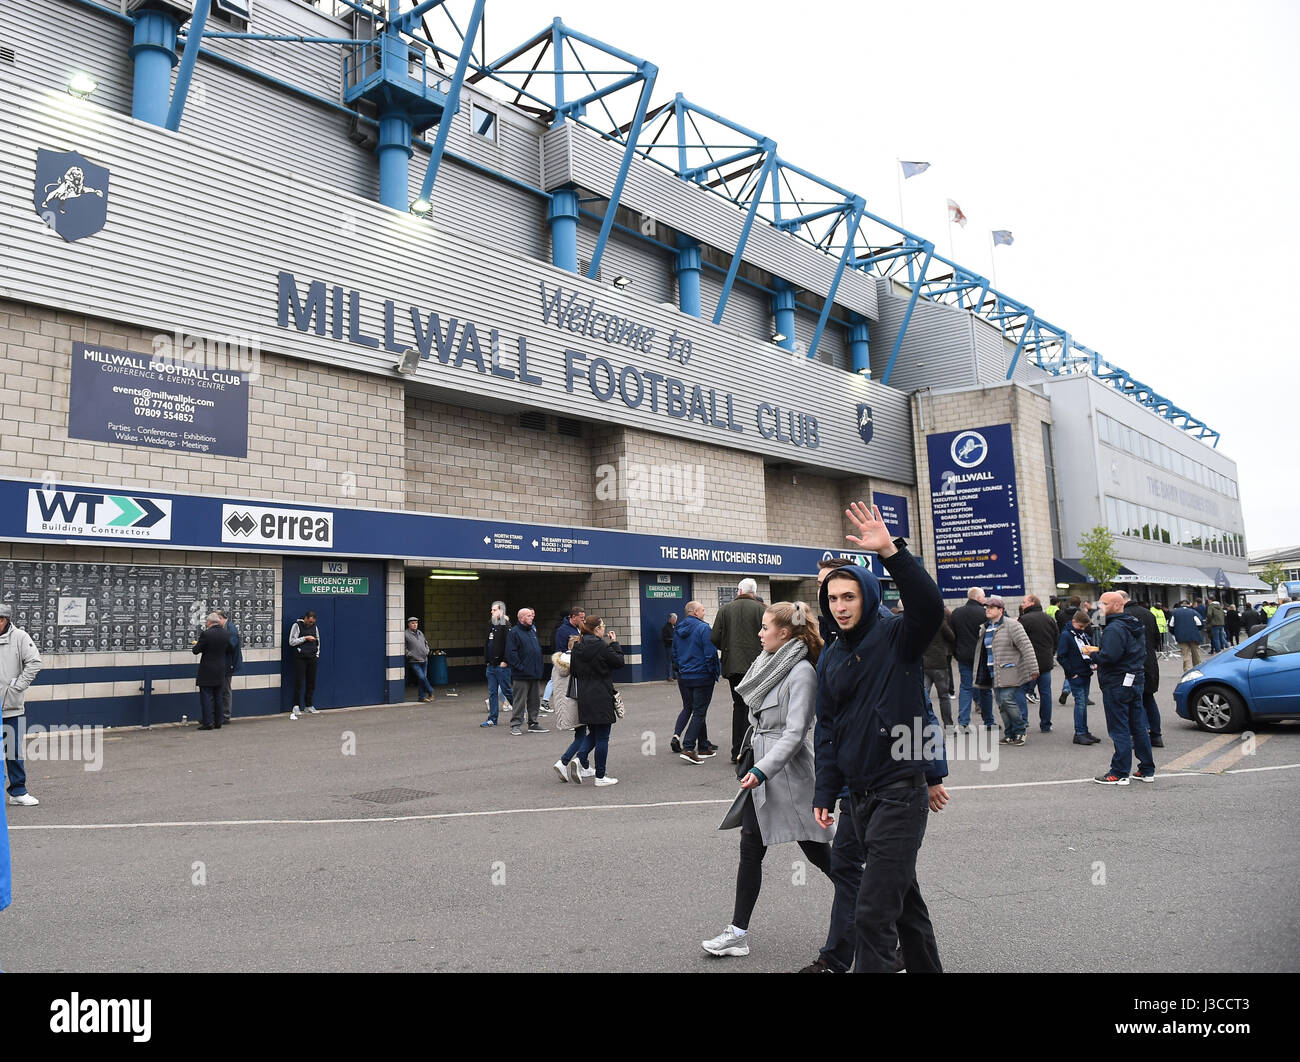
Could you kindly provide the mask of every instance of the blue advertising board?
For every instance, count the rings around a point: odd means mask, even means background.
[[[130,490],[114,487],[0,480],[0,540],[81,541],[98,545],[147,545],[153,548],[198,549],[434,560],[447,562],[515,564],[805,577],[815,575],[823,557],[850,555],[882,577],[886,575],[876,555],[805,547],[693,538],[687,536],[533,524],[398,511],[297,505],[287,502]]]
[[[927,436],[927,444],[937,573],[940,590],[945,597],[963,596],[969,588],[978,586],[990,593],[1017,594],[1025,592],[1012,435],[1009,423]]]
[[[873,504],[880,510],[880,514],[891,534],[896,537],[910,537],[910,524],[907,498],[881,492],[873,492]]]
[[[172,451],[243,458],[247,456],[248,392],[246,373],[177,359],[170,353],[145,354],[75,342],[72,353],[68,431],[71,438],[152,447]]]

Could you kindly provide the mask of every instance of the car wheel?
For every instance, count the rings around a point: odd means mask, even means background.
[[[1220,686],[1207,686],[1197,691],[1192,703],[1192,711],[1196,724],[1200,729],[1215,733],[1237,731],[1243,728],[1246,717],[1245,708],[1239,695],[1230,689]]]

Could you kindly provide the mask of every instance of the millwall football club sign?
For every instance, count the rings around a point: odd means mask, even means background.
[[[33,197],[36,212],[47,225],[67,241],[72,242],[98,233],[106,224],[109,192],[109,171],[74,151],[60,152],[38,149]]]

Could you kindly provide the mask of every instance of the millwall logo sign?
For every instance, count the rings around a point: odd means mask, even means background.
[[[874,434],[874,426],[873,413],[871,407],[865,404],[857,404],[857,426],[859,434],[865,444],[870,444]]]
[[[89,492],[31,489],[29,493],[27,516],[27,531],[31,534],[160,541],[171,541],[172,499],[120,496]]]
[[[48,226],[69,242],[93,235],[103,229],[107,216],[109,188],[109,171],[85,158],[75,151],[61,153],[38,148],[33,200],[36,212]]]

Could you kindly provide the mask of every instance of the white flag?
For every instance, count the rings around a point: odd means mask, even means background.
[[[1014,238],[1011,230],[993,230],[992,234],[994,246],[1004,245],[1011,246],[1014,242]]]
[[[955,222],[964,228],[968,219],[957,203],[953,199],[948,199],[947,202],[949,223]]]
[[[932,165],[928,162],[908,161],[900,161],[904,180],[925,172]]]

